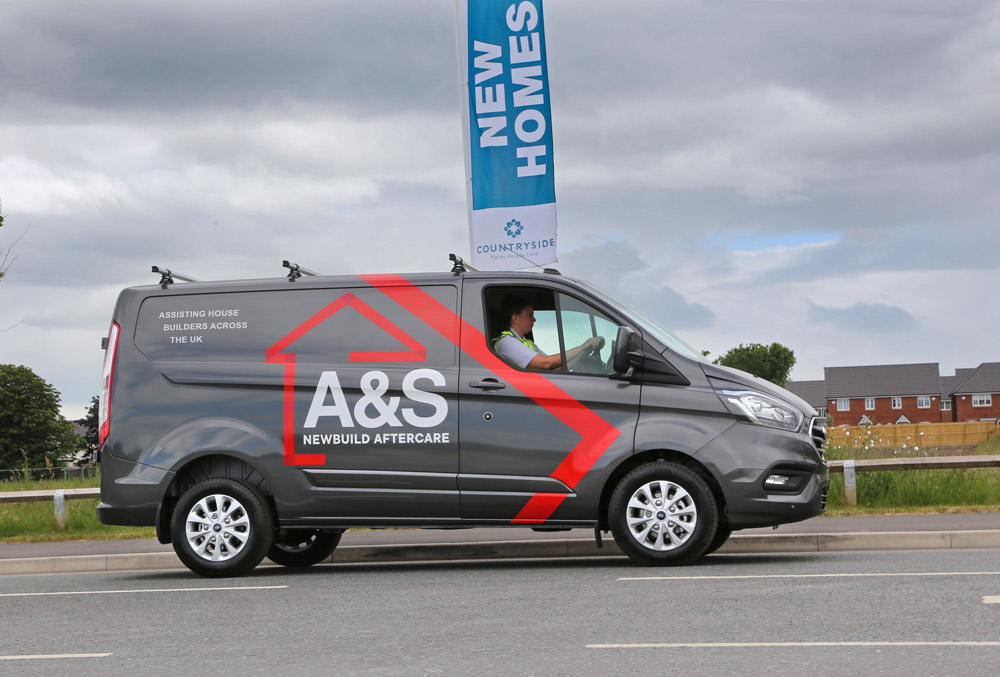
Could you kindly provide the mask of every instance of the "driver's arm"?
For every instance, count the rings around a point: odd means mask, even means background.
[[[571,367],[584,355],[594,350],[598,350],[604,344],[604,340],[599,337],[592,337],[580,345],[566,351],[567,359],[567,364]],[[532,369],[549,370],[557,369],[561,367],[561,357],[558,353],[553,355],[535,355],[527,366]]]
[[[603,338],[599,337],[592,337],[580,345],[567,351],[567,367],[572,368],[578,362],[580,358],[593,352],[600,349],[605,343]]]

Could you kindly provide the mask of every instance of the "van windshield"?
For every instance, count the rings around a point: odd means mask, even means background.
[[[700,361],[706,361],[700,352],[672,333],[657,322],[631,304],[600,288],[590,283],[577,279],[577,283],[611,306],[621,310],[640,325],[643,330],[654,336],[662,343],[683,356]]]

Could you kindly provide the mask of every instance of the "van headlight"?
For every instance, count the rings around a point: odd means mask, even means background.
[[[793,406],[779,399],[756,391],[744,390],[725,390],[716,390],[723,402],[737,418],[755,424],[796,432],[801,428],[804,418],[804,414]]]

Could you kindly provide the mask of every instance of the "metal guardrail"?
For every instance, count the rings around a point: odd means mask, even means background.
[[[61,529],[65,527],[66,514],[65,509],[65,501],[73,499],[100,499],[100,488],[93,488],[70,489],[48,490],[36,490],[5,492],[0,492],[0,503],[34,502],[39,501],[52,500],[54,505],[54,513],[57,525]]]
[[[843,473],[845,463],[853,463],[856,472],[869,472],[885,470],[949,469],[954,468],[977,468],[1000,467],[1000,455],[977,455],[973,456],[950,456],[870,459],[851,461],[828,461],[828,468],[831,473]]]
[[[53,500],[57,493],[62,492],[64,500],[79,499],[100,499],[100,489],[95,487],[93,488],[70,489],[54,490],[37,490],[4,492],[0,492],[0,503],[15,502],[31,502],[47,500]]]
[[[948,469],[1000,467],[1000,455],[978,455],[970,456],[920,457],[832,461],[828,462],[829,473],[844,473],[845,503],[849,505],[857,505],[856,473],[893,470]]]

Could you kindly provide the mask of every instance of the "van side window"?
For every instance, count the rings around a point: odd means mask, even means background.
[[[613,371],[610,358],[612,346],[619,325],[606,315],[589,304],[573,296],[546,288],[522,286],[497,286],[486,289],[486,299],[487,324],[491,349],[495,349],[496,342],[503,333],[509,329],[509,318],[504,317],[504,310],[513,298],[527,302],[533,309],[535,321],[532,331],[523,336],[546,355],[564,354],[563,372],[596,375],[610,375]],[[605,343],[599,350],[587,351],[581,355],[576,355],[573,349],[594,337],[602,337]],[[573,353],[569,360],[565,360],[567,351]]]
[[[563,335],[563,343],[567,348],[578,345],[590,338],[596,336],[604,338],[605,343],[601,350],[580,358],[577,362],[569,364],[569,372],[603,375],[613,374],[611,355],[612,345],[616,337],[619,325],[595,308],[569,295],[559,293],[559,304]]]

